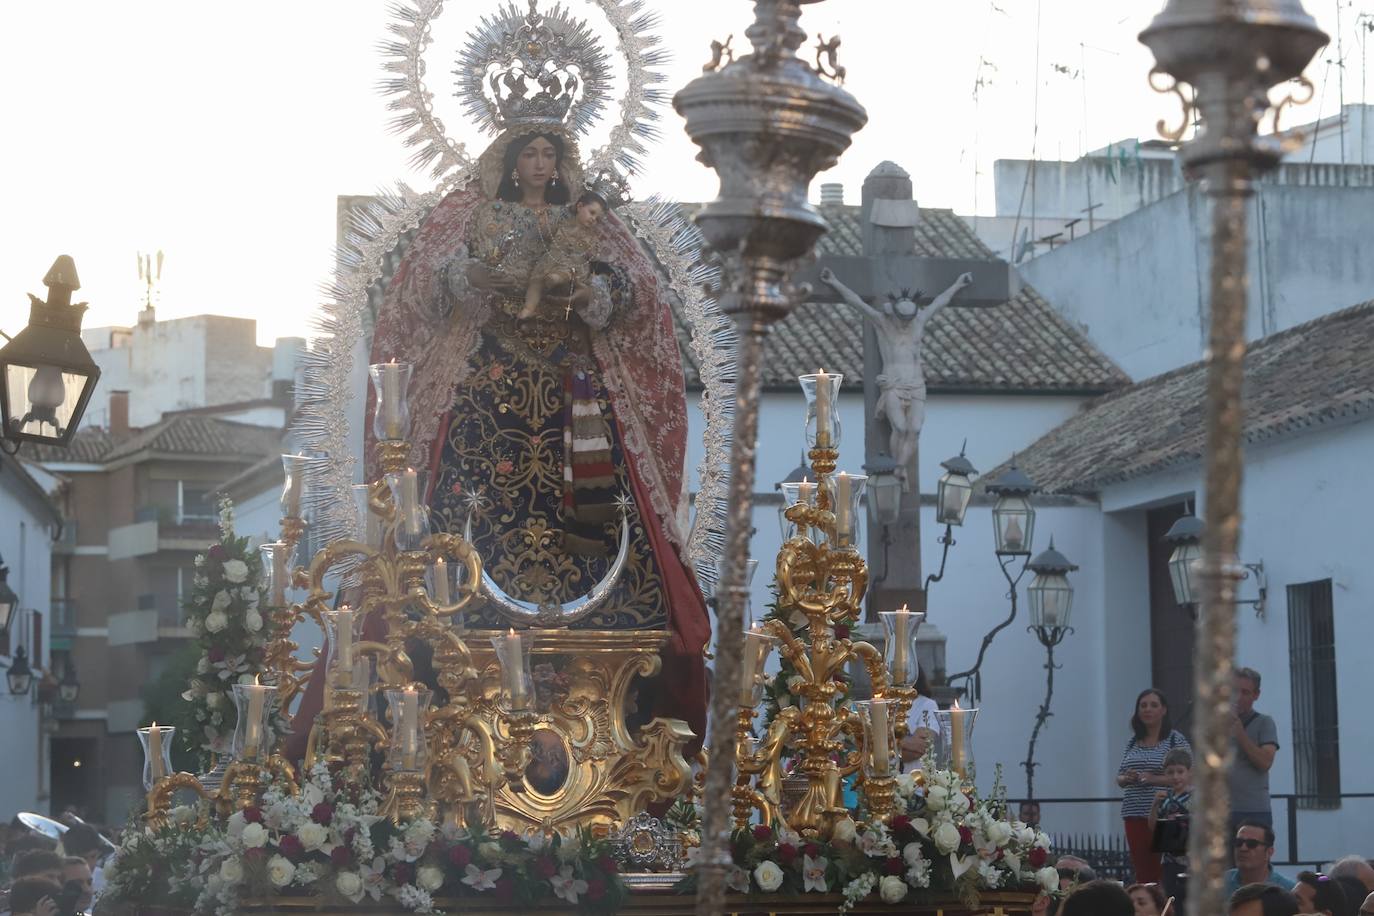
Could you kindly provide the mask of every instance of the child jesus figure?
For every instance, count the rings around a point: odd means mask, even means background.
[[[571,288],[580,280],[586,280],[590,273],[591,255],[599,240],[599,225],[606,212],[606,203],[598,193],[588,191],[576,201],[573,220],[564,223],[556,232],[547,251],[532,268],[526,293],[525,304],[517,318],[524,319],[533,317],[546,289],[562,287]]]

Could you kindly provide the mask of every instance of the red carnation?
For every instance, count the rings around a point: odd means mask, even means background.
[[[840,623],[836,623],[834,627],[835,639],[846,639],[850,638],[850,629],[846,624]]]
[[[790,865],[795,859],[798,853],[797,847],[789,843],[780,843],[777,848],[777,858],[785,865]]]
[[[289,860],[296,861],[304,855],[305,851],[304,847],[300,840],[294,835],[286,835],[281,838],[278,843],[278,848],[280,853]]]
[[[545,856],[541,856],[534,864],[534,871],[541,877],[547,879],[552,878],[557,872],[557,865],[551,857]]]
[[[803,846],[803,851],[805,855],[814,858],[818,857],[821,851],[819,846],[814,843],[808,843]]]
[[[450,862],[456,867],[462,869],[472,862],[472,851],[467,845],[458,845],[451,848],[448,854]]]
[[[765,842],[772,838],[772,829],[769,825],[760,824],[753,827],[753,835],[755,840],[761,842]]]
[[[910,818],[906,815],[897,815],[892,817],[889,823],[891,831],[895,834],[905,834],[911,830],[911,823]]]
[[[264,818],[262,810],[256,806],[248,806],[243,809],[242,814],[246,823],[256,823],[261,824]]]
[[[608,855],[603,855],[596,862],[597,867],[604,873],[608,875],[612,875],[618,873],[618,864],[612,856]]]
[[[337,868],[346,868],[353,863],[354,855],[352,850],[349,846],[343,845],[338,845],[333,848],[330,853],[331,863]]]
[[[312,820],[321,825],[326,826],[331,824],[334,811],[333,806],[326,802],[320,802],[313,807],[311,815]]]
[[[411,883],[414,877],[414,866],[408,863],[397,863],[392,866],[392,876],[396,883],[402,885]]]
[[[207,554],[208,559],[215,562],[223,562],[227,557],[227,552],[223,545],[218,543],[213,545],[208,549]]]
[[[587,881],[587,888],[586,895],[588,899],[594,901],[602,899],[605,895],[607,890],[607,885],[604,880],[595,878]]]
[[[972,831],[968,827],[960,826],[959,829],[961,844],[967,845],[972,843],[973,837]]]
[[[1036,846],[1027,854],[1027,861],[1032,868],[1038,869],[1044,867],[1048,858],[1048,851],[1042,847]]]
[[[885,863],[885,871],[887,875],[892,875],[901,876],[904,870],[904,860],[900,857],[888,857]]]

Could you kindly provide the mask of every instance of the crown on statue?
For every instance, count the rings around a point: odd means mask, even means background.
[[[605,103],[611,80],[608,56],[586,21],[575,18],[559,4],[543,15],[537,10],[537,0],[528,0],[528,11],[523,13],[509,2],[493,16],[484,17],[461,51],[455,73],[459,78],[457,94],[469,115],[484,129],[494,133],[515,128],[565,126],[574,133],[583,133],[596,121]]]

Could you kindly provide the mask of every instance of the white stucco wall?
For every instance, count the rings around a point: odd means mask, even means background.
[[[1374,423],[1364,422],[1247,450],[1242,502],[1241,559],[1248,564],[1263,560],[1268,579],[1268,607],[1262,619],[1249,607],[1238,608],[1237,663],[1255,668],[1265,677],[1258,708],[1276,718],[1281,746],[1271,773],[1271,792],[1295,792],[1286,587],[1330,577],[1333,587],[1342,791],[1374,793],[1374,719],[1367,711],[1369,646],[1374,645],[1374,572],[1369,563],[1364,508],[1374,499],[1363,457],[1374,451]],[[1348,800],[1337,811],[1299,811],[1300,855],[1304,861],[1327,861],[1367,847],[1374,814],[1374,799]],[[1103,496],[1109,518],[1163,500],[1203,493],[1199,468],[1113,486]],[[1126,680],[1149,676],[1148,658],[1141,669],[1140,643],[1114,641],[1108,648],[1106,688],[1128,703],[1144,680]],[[1114,588],[1143,564],[1143,554],[1108,557],[1105,570]],[[1279,856],[1287,859],[1286,803],[1274,803]],[[1241,598],[1252,598],[1257,592],[1252,580],[1240,583]]]
[[[34,670],[48,666],[48,643],[51,627],[51,520],[34,495],[18,479],[11,467],[0,468],[0,553],[9,569],[8,583],[20,600],[20,608],[11,621],[10,646],[24,645]],[[0,759],[6,777],[0,780],[0,817],[8,821],[17,811],[46,811],[47,736],[40,732],[39,712],[32,695],[12,698],[6,689],[0,699],[0,733],[7,743]],[[42,645],[33,645],[33,610],[43,614]],[[0,655],[0,666],[7,670],[13,657]]]

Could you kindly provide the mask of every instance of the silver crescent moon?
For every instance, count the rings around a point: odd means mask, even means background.
[[[482,572],[480,592],[508,620],[531,626],[568,626],[596,612],[607,603],[621,576],[627,560],[630,538],[630,528],[627,513],[622,507],[618,554],[603,578],[586,594],[580,598],[560,604],[546,602],[538,604],[516,599],[506,593],[490,576],[484,568]],[[468,513],[464,529],[464,539],[471,543],[472,512]]]

